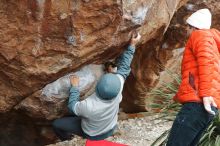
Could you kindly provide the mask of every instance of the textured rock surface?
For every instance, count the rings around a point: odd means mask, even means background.
[[[94,59],[100,56],[103,52],[117,44],[113,44],[111,40],[114,33],[118,34],[117,29],[121,21],[120,5],[115,1],[110,1],[110,0],[102,2],[98,1],[94,1],[86,3],[82,1],[70,1],[72,0],[63,1],[39,0],[9,1],[4,0],[0,2],[1,11],[0,15],[1,19],[1,38],[0,58],[1,70],[0,74],[1,80],[0,88],[2,92],[0,100],[1,106],[0,111],[3,112],[10,110],[15,105],[19,103],[23,98],[27,97],[48,83],[86,63],[94,61],[94,60],[101,61],[101,59]],[[127,40],[119,40],[120,44]]]
[[[98,63],[102,63],[108,59],[117,56],[122,50],[128,41],[128,35],[131,30],[138,28],[143,37],[135,58],[133,65],[133,79],[146,85],[153,85],[148,79],[154,78],[153,74],[151,73],[145,77],[143,67],[157,63],[153,59],[151,63],[145,63],[146,59],[152,58],[155,50],[153,46],[149,48],[144,47],[147,41],[153,45],[158,43],[158,37],[161,37],[166,30],[173,15],[176,9],[187,0],[143,0],[139,1],[133,0],[129,1],[119,0],[111,0],[101,1],[97,0],[89,1],[76,1],[68,0],[64,1],[54,0],[0,0],[0,33],[1,39],[0,44],[0,65],[1,69],[0,74],[0,88],[2,92],[0,94],[0,111],[4,112],[8,111],[18,104],[24,99],[29,97],[38,98],[38,97],[29,96],[42,89],[47,84],[68,73],[77,69],[82,65],[94,62]],[[130,100],[130,102],[144,104],[140,98]],[[137,84],[137,87],[132,87],[126,90],[132,90],[141,86]],[[134,92],[134,97],[140,97],[139,93]],[[132,83],[132,80],[127,81]]]

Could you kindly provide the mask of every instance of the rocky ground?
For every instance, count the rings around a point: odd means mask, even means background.
[[[160,136],[163,132],[171,127],[172,123],[171,121],[167,121],[162,119],[157,118],[161,116],[159,115],[150,115],[152,116],[147,116],[143,117],[130,119],[124,120],[120,120],[119,123],[119,128],[118,132],[116,132],[114,136],[108,138],[107,140],[120,143],[126,144],[132,146],[150,146],[156,138]],[[71,141],[59,142],[55,144],[47,145],[50,146],[85,146],[85,140],[84,140],[79,137],[74,137]]]

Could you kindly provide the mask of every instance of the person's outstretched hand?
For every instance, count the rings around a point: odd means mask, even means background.
[[[138,42],[140,41],[141,37],[141,35],[137,32],[133,32],[132,35],[130,43],[130,45],[135,47]]]
[[[79,77],[74,75],[70,76],[70,81],[72,86],[77,87],[79,84]]]
[[[209,113],[213,115],[215,115],[215,113],[211,108],[211,106],[217,107],[217,106],[213,98],[214,97],[208,96],[210,97],[203,97],[203,102],[205,110]]]

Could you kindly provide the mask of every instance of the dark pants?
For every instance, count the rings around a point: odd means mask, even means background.
[[[176,117],[176,118],[174,122],[168,139],[167,146],[196,146],[198,143],[203,133],[209,125],[214,118],[214,116],[208,113],[204,108],[203,104],[201,103],[195,103],[191,102],[193,103],[188,103],[184,104],[182,108]],[[217,108],[213,107],[211,108],[215,111],[216,115],[218,112]]]
[[[112,129],[108,131],[107,132],[100,135],[94,136],[90,136],[83,132],[82,128],[81,127],[81,117],[75,116],[71,116],[69,117],[65,117],[58,119],[53,122],[53,128],[56,134],[62,141],[66,140],[70,140],[72,136],[73,135],[77,135],[82,137],[85,138],[92,140],[102,140],[110,136],[112,136],[114,131],[117,126],[116,126]]]
[[[56,134],[62,141],[66,140],[70,140],[73,133],[74,134],[80,136],[84,138],[85,138],[85,136],[82,130],[81,125],[81,118],[76,116],[71,116],[69,117],[65,117],[58,119],[53,122],[53,128]]]

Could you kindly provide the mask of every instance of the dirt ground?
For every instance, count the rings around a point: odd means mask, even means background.
[[[124,120],[120,120],[118,125],[119,129],[117,131],[114,135],[114,136],[108,138],[107,140],[114,142],[116,142],[129,145],[130,146],[150,146],[156,138],[160,136],[161,134],[172,126],[172,122],[170,121],[166,121],[157,117],[161,116],[159,115],[152,115],[150,116],[143,117],[137,118]],[[85,140],[79,137],[74,137],[71,141],[57,142],[59,143],[48,145],[51,146],[85,146]]]

